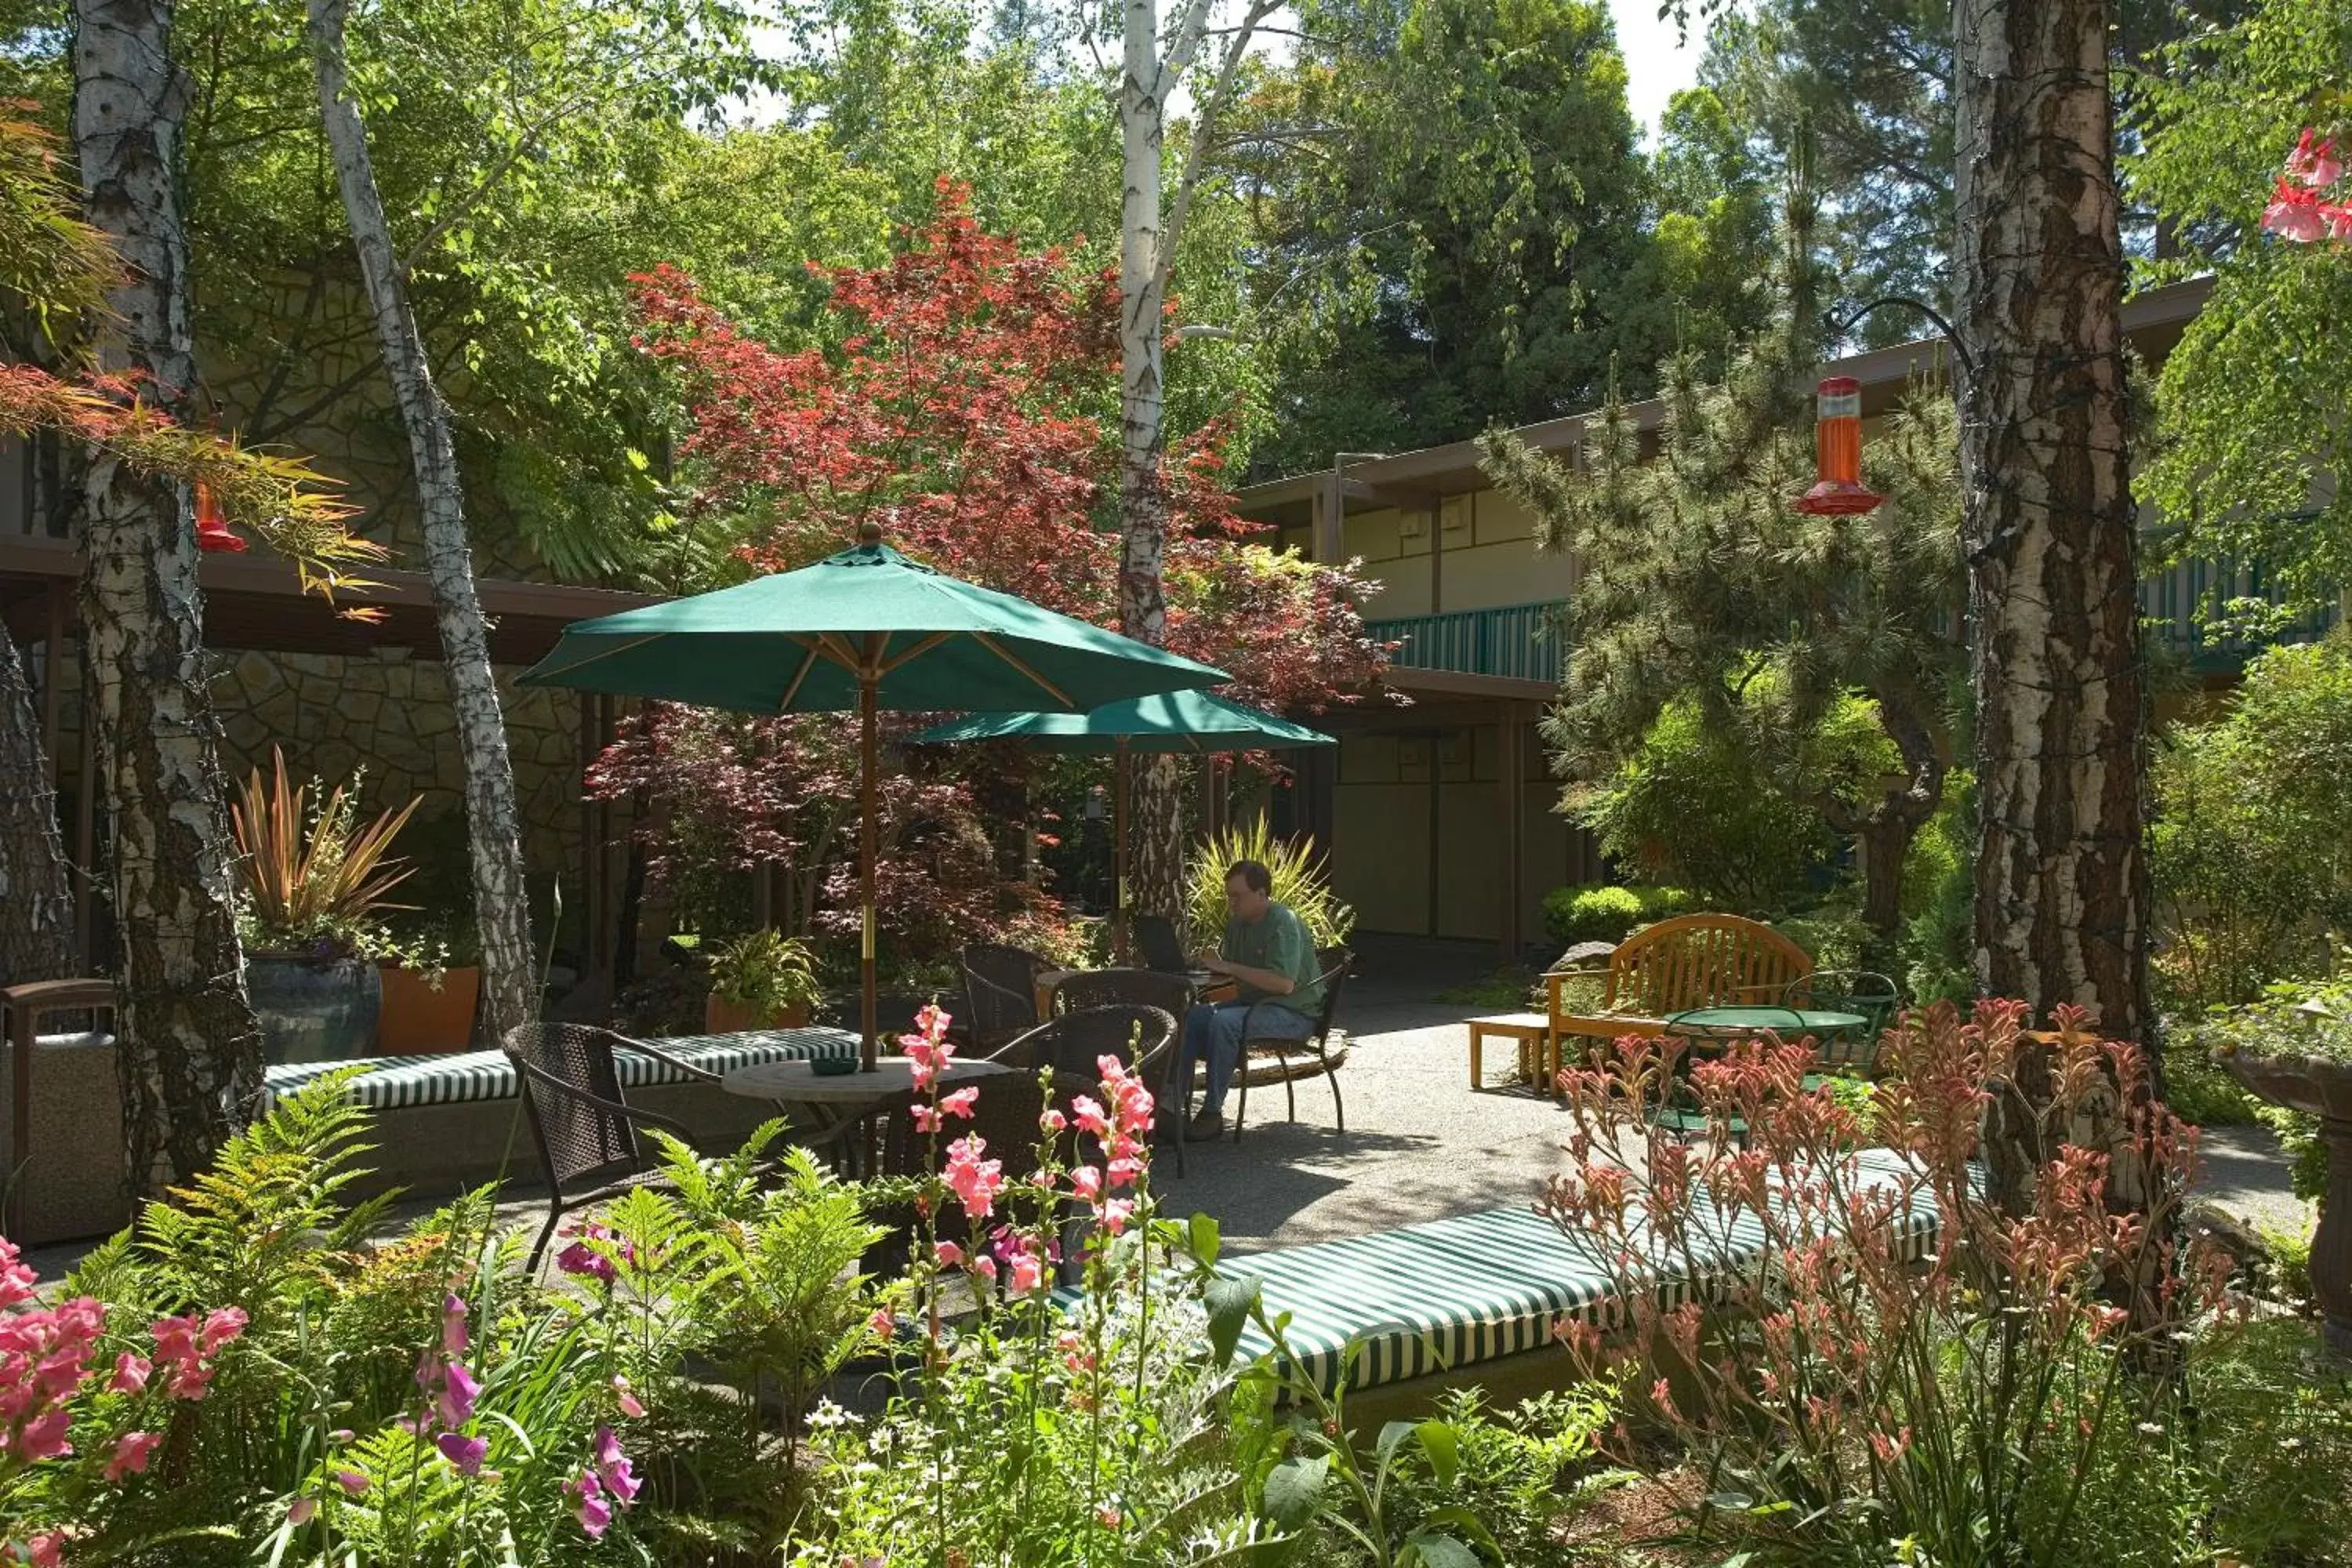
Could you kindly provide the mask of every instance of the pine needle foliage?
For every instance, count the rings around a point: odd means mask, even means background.
[[[1822,353],[1807,197],[1791,197],[1777,327],[1738,354],[1721,384],[1702,384],[1694,355],[1681,354],[1663,367],[1663,413],[1652,455],[1634,410],[1615,395],[1588,422],[1577,462],[1557,459],[1499,430],[1481,439],[1486,473],[1534,513],[1539,549],[1574,555],[1582,572],[1566,611],[1570,666],[1545,733],[1561,777],[1589,785],[1610,778],[1637,754],[1662,717],[1686,705],[1759,783],[1783,791],[1864,847],[1866,920],[1890,936],[1899,917],[1903,852],[1941,800],[1966,665],[1955,416],[1944,387],[1928,373],[1865,442],[1864,480],[1888,499],[1874,512],[1847,517],[1809,517],[1792,504],[1815,478],[1812,391]],[[1873,703],[1892,766],[1857,769],[1834,720],[1855,695]]]

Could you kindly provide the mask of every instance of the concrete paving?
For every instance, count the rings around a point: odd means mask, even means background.
[[[1349,1130],[1335,1131],[1330,1083],[1317,1078],[1297,1085],[1298,1121],[1287,1122],[1280,1086],[1253,1089],[1244,1134],[1187,1146],[1188,1173],[1178,1176],[1172,1148],[1160,1149],[1154,1173],[1168,1213],[1213,1215],[1228,1247],[1237,1253],[1345,1237],[1420,1221],[1530,1202],[1560,1160],[1570,1121],[1549,1098],[1510,1084],[1514,1054],[1499,1041],[1486,1051],[1487,1087],[1474,1093],[1468,1083],[1465,1020],[1496,1006],[1437,1003],[1436,993],[1491,974],[1498,960],[1491,944],[1367,940],[1359,942],[1364,973],[1344,994],[1339,1016],[1352,1040],[1351,1057],[1339,1073]],[[2240,1215],[2284,1228],[2305,1224],[2304,1205],[2289,1193],[2285,1160],[2264,1128],[2209,1129],[2202,1193]],[[545,1208],[530,1187],[517,1184],[499,1207],[503,1221],[535,1230]],[[88,1248],[84,1242],[41,1248],[27,1258],[51,1279]]]

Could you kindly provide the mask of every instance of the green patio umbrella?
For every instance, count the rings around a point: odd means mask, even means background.
[[[1171,692],[1120,701],[1083,713],[1055,711],[976,714],[933,728],[915,737],[919,743],[942,743],[1015,738],[1044,749],[1080,752],[1107,752],[1114,755],[1114,823],[1113,910],[1121,957],[1126,956],[1127,932],[1122,897],[1127,860],[1128,759],[1131,752],[1210,753],[1257,750],[1297,749],[1337,744],[1334,737],[1274,715],[1194,689]]]
[[[524,684],[571,688],[760,713],[857,710],[861,716],[862,1038],[864,1065],[870,1071],[877,1057],[875,910],[877,711],[1000,709],[1088,710],[1122,700],[1222,683],[1224,672],[912,563],[882,542],[879,529],[868,523],[858,545],[814,565],[731,587],[572,625],[548,656],[520,678]]]

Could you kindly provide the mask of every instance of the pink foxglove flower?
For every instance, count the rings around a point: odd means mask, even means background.
[[[469,1313],[467,1305],[459,1296],[452,1293],[446,1296],[443,1307],[442,1349],[445,1355],[453,1358],[464,1355],[469,1347],[470,1338],[467,1321]]]
[[[371,1489],[372,1484],[368,1478],[358,1472],[347,1469],[340,1469],[331,1473],[334,1480],[347,1495],[354,1498],[364,1495]]]
[[[609,1426],[597,1428],[593,1444],[593,1464],[595,1474],[604,1489],[625,1507],[632,1503],[642,1484],[634,1475],[632,1463],[621,1449],[616,1435]]]
[[[635,1419],[642,1419],[646,1414],[646,1407],[635,1395],[625,1376],[616,1374],[612,1380],[612,1385],[615,1393],[618,1407],[624,1415]]]
[[[456,1428],[464,1426],[471,1417],[481,1389],[479,1382],[461,1364],[454,1362],[447,1364],[446,1380],[436,1403],[436,1415],[444,1427]]]
[[[307,1495],[297,1498],[288,1509],[288,1521],[289,1524],[298,1527],[307,1523],[317,1513],[317,1502],[315,1499]]]
[[[603,1500],[601,1484],[593,1471],[583,1473],[565,1487],[566,1492],[577,1499],[576,1515],[584,1532],[593,1540],[600,1541],[611,1522],[613,1511],[610,1504]]]
[[[143,1432],[131,1432],[119,1438],[104,1470],[105,1479],[110,1483],[119,1484],[126,1474],[142,1474],[147,1470],[152,1453],[162,1441],[161,1434]]]
[[[487,1440],[479,1437],[469,1437],[457,1432],[445,1432],[436,1440],[436,1448],[458,1474],[471,1478],[478,1475],[487,1454]]]

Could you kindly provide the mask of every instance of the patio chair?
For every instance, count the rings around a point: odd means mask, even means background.
[[[1087,1009],[1123,1005],[1156,1008],[1181,1023],[1197,999],[1194,984],[1187,976],[1148,969],[1117,968],[1081,972],[1062,980],[1055,994],[1055,1010],[1057,1016]]]
[[[1157,914],[1139,914],[1133,917],[1131,929],[1137,955],[1146,969],[1168,973],[1185,974],[1192,968],[1175,922],[1168,916]]]
[[[1051,1070],[1056,1104],[1066,1110],[1072,1099],[1080,1094],[1099,1097],[1100,1057],[1114,1056],[1160,1092],[1181,1028],[1178,1016],[1157,1005],[1116,1003],[1067,1011],[1018,1037],[993,1058],[1030,1071]],[[1176,1142],[1179,1176],[1187,1173],[1181,1139]]]
[[[500,1047],[513,1067],[549,1190],[549,1215],[530,1253],[529,1267],[534,1271],[564,1215],[660,1180],[636,1133],[639,1128],[658,1128],[691,1142],[691,1130],[670,1118],[627,1105],[613,1054],[618,1047],[658,1059],[695,1080],[718,1085],[721,1077],[638,1040],[585,1025],[539,1023],[520,1025],[506,1033]]]
[[[1323,995],[1311,1034],[1301,1039],[1250,1039],[1250,1024],[1265,1002],[1258,1003],[1244,1018],[1239,1088],[1234,1138],[1238,1143],[1245,1122],[1250,1078],[1248,1065],[1251,1056],[1270,1053],[1276,1058],[1287,1100],[1286,1121],[1297,1121],[1295,1084],[1300,1073],[1309,1070],[1303,1060],[1297,1070],[1291,1067],[1290,1053],[1312,1051],[1315,1063],[1311,1072],[1328,1080],[1333,1094],[1336,1131],[1345,1133],[1344,1107],[1337,1075],[1338,1065],[1329,1053],[1329,1037],[1343,984],[1353,966],[1353,954],[1343,946],[1317,950]]]
[[[961,959],[965,983],[965,1012],[961,1021],[970,1029],[973,1050],[984,1056],[1041,1022],[1036,1002],[1035,977],[1055,965],[1042,955],[1014,945],[975,942],[963,947]]]
[[[1884,973],[1856,969],[1820,971],[1790,983],[1780,999],[1782,1005],[1808,1009],[1851,1013],[1866,1018],[1866,1024],[1855,1033],[1820,1041],[1821,1064],[1826,1073],[1873,1078],[1881,1041],[1899,1009],[1902,994],[1894,980]]]

